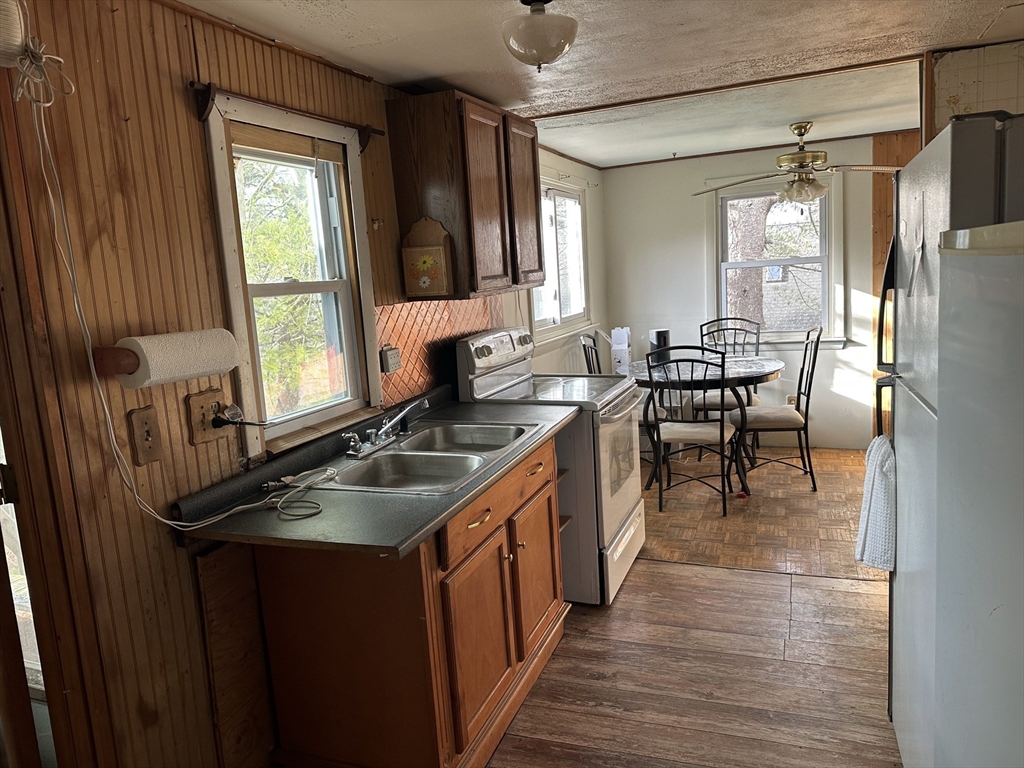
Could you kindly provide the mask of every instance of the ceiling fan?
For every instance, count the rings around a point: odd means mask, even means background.
[[[796,202],[807,202],[822,197],[827,191],[827,187],[816,179],[815,174],[825,172],[832,173],[850,171],[860,171],[884,173],[891,173],[901,170],[902,166],[864,165],[827,165],[827,152],[820,150],[806,150],[804,140],[813,125],[810,121],[792,123],[789,127],[799,141],[797,151],[780,155],[776,157],[778,171],[721,185],[693,193],[693,197],[754,181],[789,175],[793,176],[778,193],[781,200]]]

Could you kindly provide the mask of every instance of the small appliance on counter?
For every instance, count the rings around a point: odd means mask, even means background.
[[[556,435],[555,442],[559,469],[558,496],[560,515],[572,517],[561,533],[563,589],[566,600],[591,604],[610,604],[645,540],[644,504],[641,493],[637,404],[641,399],[634,378],[620,375],[542,375],[533,373],[534,342],[528,328],[517,327],[469,336],[457,342],[459,397],[461,401],[569,405],[581,406],[583,413]]]

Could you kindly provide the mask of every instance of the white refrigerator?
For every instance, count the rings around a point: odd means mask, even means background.
[[[891,603],[891,713],[905,766],[1024,765],[1024,373],[1024,202],[1024,174],[1014,175],[1010,166],[1018,161],[1021,118],[998,113],[955,120],[897,175],[894,303],[893,438],[897,470],[897,551]]]

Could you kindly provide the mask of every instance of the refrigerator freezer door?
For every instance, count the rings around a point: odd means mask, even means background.
[[[895,283],[895,369],[903,378],[904,383],[934,409],[938,408],[937,379],[937,335],[939,288],[938,240],[941,232],[948,229],[984,226],[998,221],[1000,137],[994,117],[953,121],[899,173],[897,184],[897,253]]]
[[[934,766],[934,715],[936,623],[936,467],[938,422],[932,410],[898,380],[894,387],[893,417],[895,429],[897,518],[896,576],[893,582],[892,641],[892,717],[904,766]]]
[[[1024,765],[1024,560],[1024,515],[1020,509],[1024,493],[1024,406],[1021,395],[1024,371],[1024,222],[951,233],[964,249],[943,249],[939,327],[939,400],[944,404],[938,424],[938,479],[936,617],[935,764],[950,766]]]

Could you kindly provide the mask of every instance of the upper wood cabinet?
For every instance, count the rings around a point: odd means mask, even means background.
[[[454,90],[441,93],[397,98],[387,102],[388,128],[400,231],[404,238],[415,222],[425,216],[438,220],[453,238],[453,298],[468,298],[540,285],[544,282],[540,204],[539,152],[536,129],[533,123]]]

